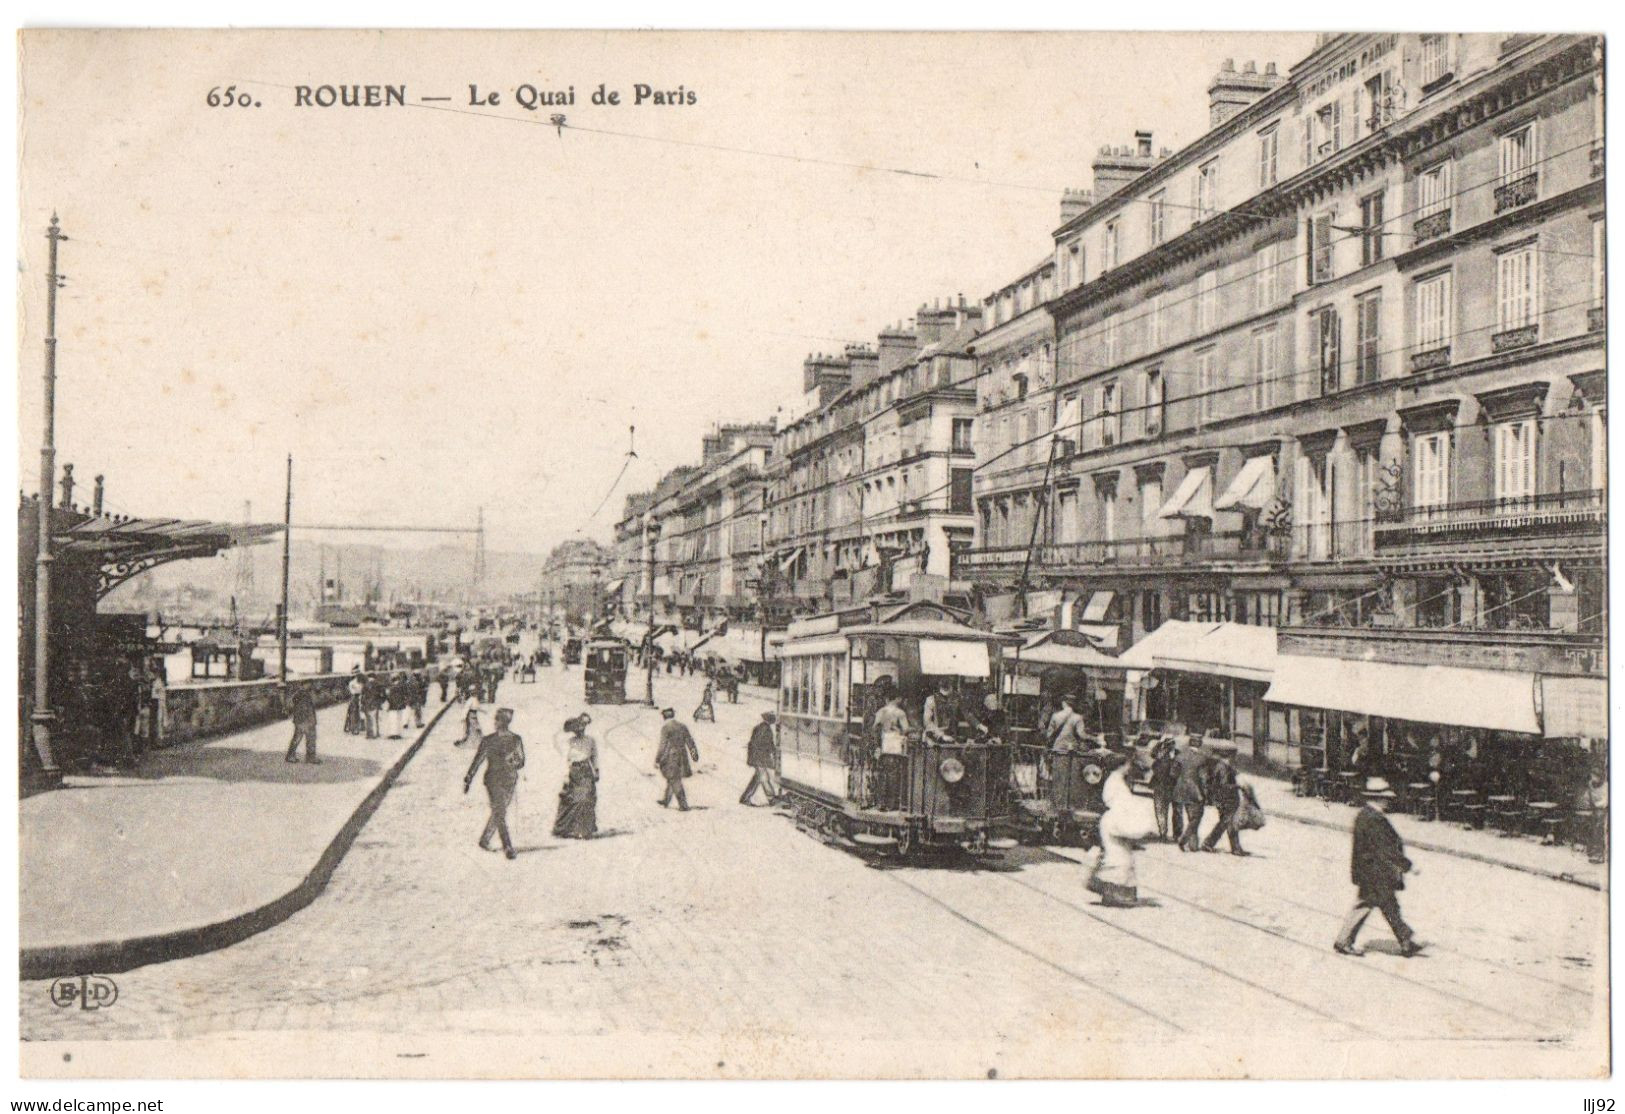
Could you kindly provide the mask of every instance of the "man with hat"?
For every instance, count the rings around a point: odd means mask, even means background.
[[[506,816],[517,786],[521,770],[526,763],[522,738],[509,730],[514,714],[512,708],[501,708],[496,713],[494,733],[483,737],[465,778],[464,793],[469,792],[473,780],[481,765],[485,765],[484,783],[490,802],[490,816],[478,844],[483,850],[494,850],[490,843],[493,834],[499,836],[506,857],[511,860],[517,857],[508,829]]]
[[[310,764],[320,764],[321,760],[316,753],[317,729],[317,712],[310,688],[306,685],[295,685],[290,688],[284,684],[279,684],[279,688],[288,702],[289,714],[294,731],[284,760],[290,763],[298,762],[297,752],[301,741],[305,742],[305,761]]]
[[[762,712],[761,721],[754,727],[747,746],[747,762],[753,769],[752,779],[740,798],[741,805],[752,805],[754,795],[759,788],[766,794],[769,804],[778,795],[773,776],[777,762],[777,742],[774,728],[776,716],[772,710]]]
[[[675,719],[676,713],[672,707],[662,709],[663,721],[655,764],[666,780],[666,791],[658,803],[667,808],[672,798],[676,798],[680,810],[689,811],[682,779],[693,775],[690,759],[697,761],[699,757],[697,746],[687,727]]]
[[[1232,757],[1235,750],[1234,744],[1226,740],[1213,739],[1203,744],[1215,754],[1207,769],[1205,801],[1219,811],[1219,819],[1201,846],[1204,852],[1216,852],[1221,835],[1227,836],[1231,853],[1238,856],[1249,855],[1242,847],[1235,821],[1241,802],[1241,791]]]
[[[1409,958],[1424,949],[1401,916],[1397,895],[1404,887],[1404,874],[1416,870],[1405,854],[1402,840],[1383,811],[1392,807],[1397,797],[1384,778],[1370,777],[1365,782],[1364,802],[1354,821],[1351,877],[1358,890],[1357,900],[1332,947],[1341,955],[1361,955],[1364,951],[1356,947],[1356,938],[1370,912],[1375,908],[1383,913],[1401,947],[1401,954]]]

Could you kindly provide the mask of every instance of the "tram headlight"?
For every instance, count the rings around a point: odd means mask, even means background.
[[[965,775],[965,769],[963,765],[957,758],[949,757],[943,760],[939,768],[939,772],[943,780],[949,784],[955,784],[962,780]]]

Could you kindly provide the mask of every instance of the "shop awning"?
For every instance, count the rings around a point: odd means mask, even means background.
[[[1542,722],[1545,736],[1549,738],[1608,739],[1608,688],[1606,680],[1600,677],[1546,675],[1540,678]]]
[[[804,551],[804,547],[796,547],[790,554],[780,561],[779,567],[781,572],[788,572]]]
[[[1203,636],[1217,627],[1219,623],[1178,620],[1168,620],[1116,659],[1124,669],[1149,670],[1157,668],[1157,656],[1180,657]]]
[[[1535,678],[1531,673],[1475,669],[1451,666],[1390,663],[1284,654],[1277,657],[1274,680],[1264,698],[1271,703],[1350,712],[1419,722],[1535,734],[1542,732],[1534,708]]]
[[[1247,508],[1261,510],[1268,506],[1275,495],[1275,464],[1273,456],[1261,455],[1248,459],[1231,483],[1212,505],[1215,510]]]
[[[609,594],[620,593],[625,583],[625,577],[611,581],[604,589],[604,593]]]
[[[921,672],[926,675],[983,678],[990,676],[989,656],[987,644],[979,641],[921,639],[919,646]]]
[[[1191,469],[1186,475],[1173,495],[1163,504],[1158,513],[1159,518],[1188,517],[1211,517],[1213,512],[1211,474],[1211,469],[1205,466]]]
[[[1120,628],[1114,624],[1079,623],[1073,629],[1097,641],[1101,646],[1115,650],[1119,644]]]
[[[1082,614],[1082,620],[1088,622],[1095,623],[1104,622],[1108,610],[1115,596],[1115,592],[1110,590],[1098,590],[1092,594]]]
[[[1017,660],[1023,664],[1068,666],[1082,668],[1104,668],[1121,672],[1122,668],[1119,659],[1087,647],[1063,645],[1047,642],[1030,648],[1023,648],[1019,653],[1019,659],[1012,655],[1007,656],[1006,661]]]
[[[1274,628],[1222,622],[1210,631],[1166,652],[1155,654],[1156,665],[1160,668],[1216,675],[1248,680],[1267,682],[1273,679],[1277,661],[1277,633]]]

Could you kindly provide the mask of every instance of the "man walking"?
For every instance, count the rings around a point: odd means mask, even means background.
[[[1173,739],[1164,739],[1155,749],[1149,781],[1152,791],[1155,818],[1160,838],[1182,843],[1184,827],[1181,809],[1174,800],[1180,769],[1177,745]]]
[[[484,782],[490,805],[490,815],[478,845],[485,850],[494,850],[490,842],[493,835],[499,836],[506,857],[511,860],[517,857],[507,825],[507,811],[511,803],[525,759],[522,738],[509,730],[513,716],[512,709],[504,708],[497,710],[494,732],[482,739],[465,778],[464,792],[468,794],[476,772],[485,764]]]
[[[1351,877],[1358,890],[1357,901],[1347,917],[1333,947],[1341,955],[1359,955],[1364,953],[1355,944],[1358,933],[1373,909],[1381,911],[1399,942],[1402,956],[1410,957],[1419,953],[1425,945],[1417,942],[1411,929],[1402,919],[1396,893],[1404,888],[1404,875],[1416,869],[1405,855],[1403,842],[1390,821],[1377,806],[1379,802],[1384,810],[1392,808],[1397,796],[1384,778],[1367,778],[1364,794],[1365,802],[1354,820]]]
[[[658,803],[666,808],[674,796],[681,811],[689,811],[683,780],[693,774],[690,758],[697,762],[699,756],[696,744],[688,728],[675,719],[675,710],[667,706],[662,712],[663,721],[655,764],[666,780],[666,791]]]
[[[393,739],[402,738],[408,726],[409,702],[407,687],[408,683],[404,674],[396,672],[389,682],[386,695],[388,710],[389,737]]]
[[[1178,845],[1182,851],[1198,852],[1200,845],[1199,827],[1205,810],[1206,775],[1204,768],[1206,757],[1198,745],[1187,745],[1182,756],[1174,791],[1175,804],[1184,814],[1184,834]]]
[[[739,799],[742,805],[751,805],[759,787],[765,794],[769,805],[779,795],[774,776],[777,763],[777,741],[775,731],[775,714],[771,711],[763,711],[761,721],[753,729],[747,748],[747,762],[753,769],[752,779]]]
[[[441,703],[444,704],[448,702],[448,693],[450,682],[449,666],[441,666],[437,671],[437,678],[439,689]]]
[[[1238,831],[1234,822],[1242,800],[1234,764],[1228,755],[1220,754],[1208,766],[1206,802],[1216,807],[1220,815],[1216,824],[1202,845],[1202,851],[1215,852],[1221,834],[1227,835],[1231,853],[1238,856],[1248,855],[1241,845]]]
[[[429,682],[426,673],[422,670],[417,670],[412,674],[411,691],[411,705],[415,727],[420,728],[424,726],[423,714],[428,698]]]
[[[288,703],[290,719],[293,726],[293,735],[285,758],[285,762],[294,763],[298,761],[297,752],[301,741],[305,742],[305,761],[309,764],[320,764],[321,760],[316,753],[317,729],[317,711],[308,685],[296,685],[289,691],[286,686],[281,686]]]

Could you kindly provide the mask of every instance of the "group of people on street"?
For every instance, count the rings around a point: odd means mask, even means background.
[[[1240,831],[1251,824],[1250,816],[1263,817],[1251,788],[1240,783],[1230,751],[1210,740],[1194,740],[1184,743],[1170,737],[1155,744],[1151,753],[1150,783],[1158,837],[1173,840],[1181,851],[1217,851],[1220,837],[1227,838],[1230,852],[1240,857],[1249,854],[1241,844]],[[1201,824],[1209,807],[1217,813],[1217,820],[1205,839],[1201,836]]]
[[[411,728],[424,726],[424,710],[428,700],[431,682],[428,669],[412,669],[393,672],[387,677],[377,672],[363,673],[358,666],[353,669],[347,688],[349,699],[344,727],[345,734],[363,735],[370,740],[386,736],[393,739],[402,738]]]

